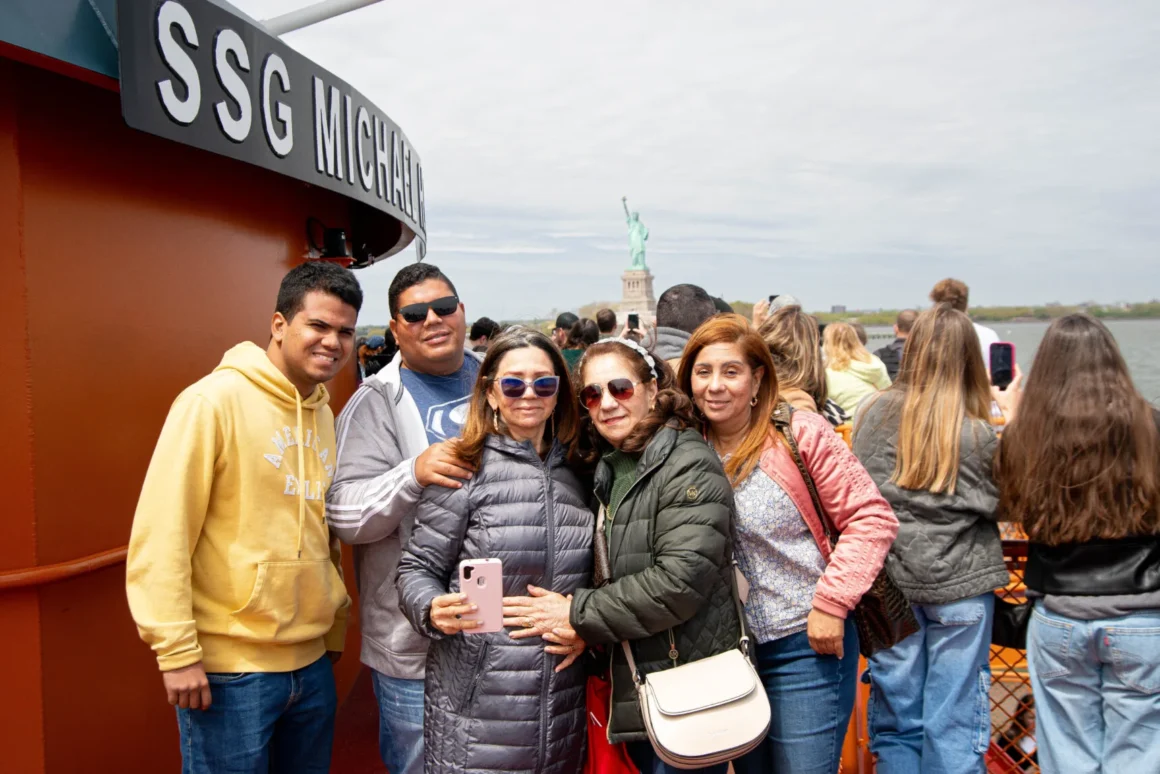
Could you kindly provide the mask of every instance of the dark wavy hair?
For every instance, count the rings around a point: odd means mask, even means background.
[[[1003,433],[996,462],[1002,517],[1022,524],[1030,539],[1051,545],[1160,534],[1160,441],[1151,404],[1136,390],[1126,364],[1112,334],[1103,323],[1084,314],[1071,314],[1053,321],[1040,344],[1016,415]]]
[[[658,431],[666,425],[679,431],[695,425],[691,401],[677,386],[675,373],[667,363],[654,355],[657,373],[656,384],[658,390],[652,410],[635,426],[621,445],[621,451],[631,454],[642,453]],[[634,380],[646,385],[654,381],[648,364],[638,352],[614,339],[605,339],[588,347],[575,370],[575,391],[577,396],[585,385],[584,376],[586,365],[596,358],[607,355],[619,357],[634,375]],[[580,410],[577,457],[586,464],[594,464],[608,447],[608,443],[600,436],[587,410]]]
[[[501,361],[509,352],[526,348],[536,348],[546,353],[560,382],[556,405],[552,418],[556,439],[570,454],[574,453],[578,430],[578,403],[574,395],[566,364],[558,348],[545,334],[525,327],[512,327],[502,332],[491,344],[483,361],[473,390],[468,412],[461,437],[454,441],[457,456],[475,465],[479,464],[487,435],[494,434],[497,424],[502,434],[506,429],[501,417],[497,419],[496,414],[487,401],[487,394],[495,382]],[[552,438],[550,427],[545,434],[545,440]]]

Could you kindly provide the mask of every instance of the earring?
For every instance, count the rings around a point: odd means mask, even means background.
[[[550,418],[551,439],[556,440],[555,418],[554,411]]]
[[[758,403],[758,397],[755,395],[750,402],[750,407],[755,407]]]
[[[493,411],[493,427],[496,434],[499,434],[498,411]]]

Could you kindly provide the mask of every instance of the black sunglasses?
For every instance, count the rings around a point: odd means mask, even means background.
[[[636,385],[641,384],[626,378],[611,379],[607,384],[607,388],[612,397],[618,401],[626,401],[633,397]],[[604,387],[597,383],[593,383],[584,387],[580,394],[580,401],[588,410],[594,410],[601,405]]]
[[[405,322],[412,324],[418,323],[427,319],[429,310],[433,310],[439,317],[447,317],[458,311],[459,301],[458,296],[452,295],[424,303],[410,304],[401,308],[399,312]]]
[[[515,399],[521,398],[526,394],[527,388],[531,388],[535,396],[541,398],[548,398],[556,395],[559,387],[560,377],[556,376],[543,376],[529,382],[516,377],[504,377],[498,380],[501,392],[506,398]]]

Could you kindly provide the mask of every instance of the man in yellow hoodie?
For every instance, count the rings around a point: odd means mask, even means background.
[[[249,772],[328,772],[330,763],[336,699],[332,666],[342,649],[349,601],[341,574],[339,545],[329,534],[323,505],[333,474],[335,442],[333,417],[324,383],[334,377],[350,358],[362,292],[352,273],[333,264],[313,261],[293,269],[282,281],[266,350],[247,342],[230,349],[213,372],[184,391],[171,407],[149,466],[134,519],[127,563],[127,600],[141,636],[155,651],[169,702],[177,707],[184,773]]]

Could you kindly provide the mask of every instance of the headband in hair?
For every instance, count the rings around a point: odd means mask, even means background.
[[[642,358],[649,367],[651,376],[655,382],[659,379],[655,361],[651,354],[642,346],[636,342],[628,339],[618,337],[605,340],[620,344],[632,350]]]

